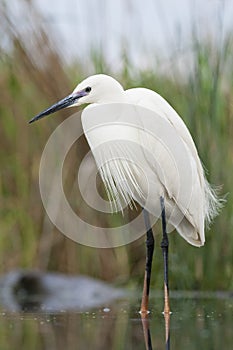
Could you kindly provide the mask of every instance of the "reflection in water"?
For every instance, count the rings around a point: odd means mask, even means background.
[[[165,325],[165,338],[166,350],[170,350],[170,313],[164,313]]]
[[[151,337],[150,326],[149,314],[148,314],[145,316],[141,315],[141,319],[143,330],[145,345],[146,350],[153,350]],[[166,350],[170,350],[170,313],[164,313],[164,317],[165,333],[165,348]]]
[[[150,330],[150,328],[148,316],[146,317],[141,317],[142,324],[143,328],[143,332],[144,336],[146,350],[151,350],[153,349],[152,344]]]
[[[121,300],[105,303],[101,306],[80,312],[76,310],[71,311],[21,312],[7,311],[3,305],[0,312],[1,329],[0,334],[1,349],[18,349],[57,350],[70,349],[121,350],[170,349],[175,350],[186,349],[190,350],[203,349],[207,350],[228,349],[232,348],[233,297],[223,295],[219,298],[213,297],[198,298],[194,296],[182,294],[176,297],[171,292],[171,299],[173,311],[171,318],[165,319],[160,311],[163,305],[163,300],[162,296],[151,297],[151,304],[153,308],[147,319],[142,321],[137,309],[140,300],[130,297],[125,297]],[[169,337],[169,325],[171,329],[171,341]]]

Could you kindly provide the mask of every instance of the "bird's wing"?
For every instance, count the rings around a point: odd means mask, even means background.
[[[126,91],[128,102],[99,104],[86,108],[82,114],[82,122],[85,134],[94,156],[104,182],[116,209],[122,209],[121,198],[127,205],[129,200],[135,200],[155,216],[160,216],[159,196],[164,195],[167,200],[166,211],[169,222],[176,227],[180,234],[190,243],[199,246],[204,243],[205,194],[208,189],[203,170],[193,141],[186,126],[170,105],[158,95],[146,89],[135,89]]]
[[[174,149],[172,149],[172,142],[168,148],[171,148],[165,151],[167,145],[153,137],[147,132],[139,131],[142,146],[148,148],[157,160],[156,164],[149,160],[148,165],[156,172],[166,191],[169,198],[173,200],[191,224],[203,233],[199,234],[203,235],[205,195],[205,183],[204,172],[194,143],[189,131],[183,121],[166,100],[156,93],[150,90],[142,88],[126,90],[126,94],[130,102],[144,107],[153,111],[168,123],[167,129],[171,131],[171,137],[178,137],[173,140]],[[157,126],[150,120],[150,125],[146,125],[144,129],[150,128],[152,134],[158,135]],[[147,121],[142,118],[142,123],[145,125]],[[167,135],[161,135],[161,139],[165,139]],[[158,171],[158,164],[159,162],[160,171]],[[186,191],[183,189],[186,184]],[[186,170],[186,176],[183,174]]]
[[[131,102],[152,110],[168,121],[175,129],[186,144],[196,162],[196,164],[201,175],[202,173],[203,173],[203,169],[195,144],[189,131],[183,120],[167,101],[159,94],[151,90],[144,88],[134,88],[125,91]],[[200,178],[201,182],[204,178],[201,176]]]

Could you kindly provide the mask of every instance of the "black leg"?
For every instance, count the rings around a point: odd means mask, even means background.
[[[144,281],[143,293],[141,305],[141,313],[143,314],[147,314],[148,312],[148,306],[149,294],[150,286],[151,272],[153,256],[154,248],[154,238],[149,217],[149,213],[144,209],[143,208],[144,219],[146,227],[147,232],[146,233],[146,263]]]
[[[170,313],[169,298],[169,292],[168,273],[168,250],[169,244],[168,237],[166,229],[166,218],[165,209],[164,198],[160,197],[161,212],[162,222],[162,226],[163,236],[161,244],[162,252],[163,252],[164,268],[164,313]]]

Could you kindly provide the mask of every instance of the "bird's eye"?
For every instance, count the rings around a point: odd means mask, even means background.
[[[85,92],[89,93],[91,90],[91,86],[90,88],[89,86],[85,88]]]

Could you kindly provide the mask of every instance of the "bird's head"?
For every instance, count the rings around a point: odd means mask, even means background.
[[[37,115],[28,122],[31,123],[64,108],[68,107],[79,106],[83,104],[96,103],[101,103],[114,102],[121,101],[123,94],[123,89],[119,82],[113,78],[107,75],[102,74],[98,74],[89,77],[84,80],[79,84],[77,86],[71,94],[61,100]]]

